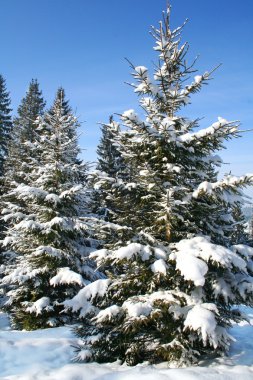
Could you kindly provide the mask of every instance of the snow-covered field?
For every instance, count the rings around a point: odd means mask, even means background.
[[[195,379],[208,380],[253,380],[253,327],[247,323],[242,323],[233,327],[231,333],[236,340],[232,346],[228,357],[217,359],[211,362],[206,362],[199,366],[177,369],[167,368],[165,364],[157,366],[141,365],[134,367],[121,366],[117,363],[104,365],[75,363],[71,361],[74,355],[72,346],[76,344],[76,339],[73,335],[70,328],[64,327],[33,331],[33,332],[11,330],[6,315],[0,312],[0,379],[17,380],[128,380],[191,380]],[[249,316],[253,325],[253,309],[245,309]]]

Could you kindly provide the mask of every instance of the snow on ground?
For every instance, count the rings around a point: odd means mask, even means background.
[[[246,322],[234,326],[231,332],[236,341],[232,346],[228,357],[218,359],[203,363],[199,366],[178,369],[167,368],[166,364],[155,366],[144,364],[134,367],[121,366],[117,363],[101,365],[95,363],[85,364],[72,362],[73,355],[73,346],[77,341],[69,327],[63,327],[32,331],[15,331],[10,329],[7,316],[0,312],[0,380],[7,380],[128,380],[224,380],[253,380],[253,327]],[[245,307],[244,311],[248,313],[253,325],[253,310]]]

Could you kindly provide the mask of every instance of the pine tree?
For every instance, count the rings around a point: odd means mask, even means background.
[[[36,154],[40,157],[31,163],[29,178],[24,182],[19,184],[4,197],[5,205],[4,219],[10,224],[2,244],[6,251],[6,255],[13,255],[3,269],[2,287],[7,288],[5,307],[11,314],[14,325],[19,328],[32,329],[58,325],[75,320],[73,314],[64,310],[63,302],[74,295],[82,286],[99,277],[99,271],[95,274],[90,261],[86,257],[96,242],[89,238],[89,225],[80,219],[87,213],[88,201],[86,190],[81,182],[86,175],[87,165],[77,160],[79,152],[76,130],[79,125],[76,117],[70,113],[66,113],[66,108],[57,95],[54,105],[50,111],[37,118],[35,139],[33,143],[36,147]]]
[[[33,142],[35,139],[35,130],[36,126],[34,122],[37,118],[37,117],[42,115],[46,104],[43,98],[41,90],[39,88],[39,84],[37,79],[32,79],[29,85],[29,87],[25,97],[21,101],[21,103],[17,110],[18,114],[17,118],[15,120],[15,126],[19,129],[21,134],[21,138],[24,140]]]
[[[4,167],[5,176],[1,178],[1,194],[4,195],[8,193],[11,189],[16,188],[20,183],[29,183],[29,177],[32,165],[34,165],[34,162],[38,157],[34,143],[35,139],[35,121],[37,117],[43,113],[45,105],[37,80],[32,80],[27,91],[26,95],[22,100],[20,105],[18,108],[18,115],[14,120],[11,136],[8,143],[8,159],[5,160]],[[17,211],[21,213],[25,213],[24,204],[21,203]],[[2,252],[0,261],[7,264],[7,259]],[[4,205],[0,199],[1,209],[5,209]],[[0,222],[6,227],[7,223],[2,221]]]
[[[30,83],[26,95],[22,100],[20,105],[18,108],[18,115],[14,120],[14,121],[11,139],[9,145],[9,156],[4,169],[6,174],[5,179],[3,184],[4,192],[8,191],[19,183],[23,183],[29,176],[30,170],[30,166],[35,159],[36,161],[36,145],[33,144],[36,140],[36,126],[35,121],[37,117],[43,115],[45,104],[37,79],[33,79]]]
[[[98,162],[95,170],[90,177],[92,185],[94,189],[93,194],[94,212],[102,217],[104,220],[113,222],[115,211],[114,202],[115,196],[115,192],[111,184],[128,176],[129,169],[124,161],[119,149],[115,144],[116,138],[120,131],[119,123],[115,122],[111,116],[108,124],[102,124],[102,129],[101,127],[102,135],[97,150]],[[107,185],[109,181],[110,186]]]
[[[9,94],[7,91],[6,86],[5,80],[1,74],[0,77],[0,196],[4,191],[4,185],[3,187],[4,179],[4,164],[6,159],[8,155],[8,145],[10,140],[12,129],[12,119],[10,114],[12,110],[11,110],[10,106],[11,102]],[[2,239],[5,228],[5,223],[0,219],[0,239]],[[0,249],[0,265],[3,261],[2,255],[1,248]],[[2,212],[1,206],[0,209]]]
[[[139,103],[144,112],[140,118],[133,109],[126,111],[120,116],[125,127],[113,142],[121,147],[121,153],[131,169],[131,180],[119,181],[111,185],[118,188],[116,201],[118,208],[114,224],[108,224],[112,236],[118,236],[102,249],[90,255],[109,278],[97,281],[85,287],[71,300],[65,304],[70,308],[79,309],[85,319],[82,328],[77,329],[78,335],[83,338],[83,345],[79,349],[78,358],[85,361],[94,360],[100,362],[114,361],[118,359],[131,365],[146,361],[154,363],[165,361],[183,363],[193,363],[206,356],[226,352],[231,341],[227,331],[233,321],[243,320],[243,315],[234,307],[239,304],[253,305],[253,295],[252,248],[241,244],[233,245],[230,236],[236,222],[233,216],[233,209],[242,203],[241,188],[253,182],[253,176],[234,177],[229,175],[217,181],[217,171],[223,160],[214,153],[223,148],[225,141],[237,135],[238,124],[221,118],[209,127],[198,130],[199,120],[192,121],[178,113],[190,100],[191,95],[197,92],[211,77],[211,72],[195,76],[190,84],[186,84],[195,71],[194,66],[186,63],[187,44],[181,45],[181,27],[173,31],[170,27],[170,8],[158,29],[152,29],[159,58],[152,81],[146,67],[131,65],[136,82],[133,86],[136,93],[140,96]]]
[[[59,87],[56,93],[55,99],[53,104],[50,110],[49,111],[50,114],[54,114],[55,109],[61,104],[62,110],[62,115],[65,116],[71,113],[72,111],[72,110],[69,104],[69,100],[66,99],[66,96],[64,88],[60,87]]]
[[[11,102],[9,94],[6,88],[6,84],[5,80],[1,74],[0,76],[0,176],[4,175],[3,174],[3,167],[5,158],[8,153],[8,142],[10,139],[11,132],[12,128],[12,121],[11,114],[10,114],[12,110],[10,107]]]
[[[97,170],[107,173],[109,177],[117,178],[121,169],[120,160],[121,162],[121,156],[119,151],[114,144],[115,136],[119,129],[119,124],[114,121],[112,116],[111,116],[108,124],[103,124],[101,129],[102,135],[97,150],[98,159]]]

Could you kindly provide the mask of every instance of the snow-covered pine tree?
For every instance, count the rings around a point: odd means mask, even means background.
[[[29,175],[29,180],[19,184],[4,197],[6,207],[3,218],[10,224],[2,243],[8,254],[12,253],[14,258],[4,269],[4,275],[0,284],[7,289],[5,306],[10,312],[14,323],[18,328],[32,329],[53,326],[73,321],[73,315],[64,310],[63,301],[72,296],[82,287],[90,281],[99,278],[99,271],[95,274],[86,255],[91,252],[95,243],[89,236],[89,226],[81,221],[80,217],[85,216],[88,200],[84,187],[81,183],[88,165],[78,161],[77,157],[79,153],[76,131],[79,124],[75,116],[67,113],[58,93],[51,111],[37,118],[36,124],[36,133],[34,143],[38,159],[34,160]],[[24,209],[25,213],[18,212],[20,208]]]
[[[116,137],[118,135],[120,127],[118,123],[113,120],[113,116],[110,116],[109,123],[107,124],[103,124],[101,129],[102,135],[97,150],[98,161],[97,164],[96,169],[90,176],[91,184],[94,189],[93,194],[93,202],[94,212],[107,221],[113,221],[115,212],[114,207],[114,202],[115,196],[112,184],[125,177],[126,177],[128,169],[119,150],[115,145]]]
[[[11,102],[9,94],[6,88],[6,82],[2,75],[0,75],[0,178],[0,195],[3,191],[3,187],[2,185],[5,178],[1,178],[4,174],[4,163],[8,153],[8,143],[10,139],[12,127],[12,118],[10,114],[12,110],[10,107]],[[0,221],[0,237],[1,239],[1,234],[4,228],[2,221]],[[0,260],[1,263],[1,257]]]
[[[66,96],[64,88],[60,87],[59,87],[56,93],[55,99],[53,104],[49,111],[49,113],[54,113],[55,108],[57,108],[59,103],[61,104],[62,108],[62,115],[64,116],[69,114],[73,111],[72,110],[69,104],[69,100],[66,99]]]
[[[29,85],[28,89],[24,98],[22,99],[17,111],[18,115],[14,122],[15,122],[16,127],[20,129],[22,138],[25,140],[32,142],[35,138],[35,130],[36,126],[34,123],[37,117],[42,115],[44,111],[45,105],[45,100],[43,99],[42,92],[39,87],[39,83],[38,83],[37,79],[32,79]]]
[[[44,110],[45,102],[40,91],[38,81],[36,80],[31,80],[26,96],[22,100],[20,105],[18,108],[18,115],[14,120],[11,136],[8,145],[8,157],[5,161],[4,166],[4,171],[5,175],[1,179],[1,194],[3,195],[8,193],[12,189],[17,187],[21,183],[28,183],[29,179],[29,175],[35,160],[36,160],[36,148],[34,144],[35,134],[35,127],[34,123],[37,117],[42,114]],[[16,212],[25,213],[24,209],[25,205],[20,205]],[[5,262],[6,265],[7,256],[3,257],[1,253],[1,262]],[[1,210],[6,207],[2,204],[2,200],[0,198]]]
[[[121,156],[119,151],[114,144],[115,137],[115,133],[117,133],[119,129],[119,124],[114,121],[112,116],[110,116],[108,124],[103,124],[101,129],[102,135],[97,150],[98,162],[97,166],[97,170],[107,173],[109,177],[116,178],[121,168],[119,167],[118,162],[120,160]]]
[[[29,177],[30,167],[36,158],[36,149],[33,144],[36,137],[35,129],[36,129],[35,121],[37,117],[42,115],[44,111],[45,103],[37,80],[33,78],[29,85],[26,95],[22,100],[17,112],[18,114],[14,120],[12,134],[9,146],[9,157],[5,164],[5,171],[6,175],[3,185],[5,193],[11,188],[17,186],[18,183],[24,183],[26,177]]]
[[[0,75],[0,176],[4,175],[3,174],[3,167],[5,158],[7,154],[8,148],[8,142],[10,138],[12,126],[12,120],[11,113],[12,109],[10,107],[11,102],[9,93],[7,91],[6,86],[6,82],[2,75]]]
[[[209,127],[198,130],[198,120],[192,121],[178,112],[188,103],[192,94],[198,91],[210,78],[211,73],[207,72],[202,75],[195,75],[191,83],[187,84],[195,70],[193,65],[187,65],[186,56],[188,44],[181,45],[181,28],[170,30],[170,8],[158,28],[152,29],[159,58],[152,81],[146,66],[133,67],[135,81],[134,90],[140,97],[139,103],[143,111],[140,118],[133,109],[125,112],[120,116],[127,129],[119,134],[116,140],[123,156],[132,168],[131,181],[119,181],[117,199],[119,210],[114,225],[109,224],[108,228],[120,231],[120,239],[109,244],[91,255],[109,278],[96,281],[85,287],[71,300],[65,303],[66,307],[80,309],[82,316],[88,316],[77,332],[83,339],[83,345],[79,349],[78,358],[85,361],[94,360],[100,362],[119,360],[131,365],[146,361],[153,363],[163,361],[183,363],[191,363],[211,354],[220,354],[228,350],[230,339],[227,330],[233,321],[240,321],[243,317],[235,306],[239,304],[253,305],[253,249],[244,245],[231,245],[230,235],[235,223],[233,216],[234,207],[242,203],[242,188],[252,182],[252,176],[234,177],[229,175],[217,181],[217,171],[223,160],[214,153],[224,147],[224,141],[237,135],[237,123],[220,118]]]

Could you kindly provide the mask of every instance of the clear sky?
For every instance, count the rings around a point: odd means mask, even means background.
[[[0,28],[0,43],[1,49],[0,72],[6,79],[8,89],[11,93],[14,112],[24,94],[31,78],[37,78],[49,107],[53,99],[57,87],[63,86],[74,109],[82,122],[81,147],[85,148],[84,157],[89,160],[95,160],[96,145],[99,139],[99,121],[107,122],[109,115],[113,113],[120,113],[129,108],[137,109],[137,99],[131,88],[123,82],[131,80],[129,66],[124,57],[128,58],[136,65],[143,65],[151,68],[155,55],[152,49],[154,43],[149,33],[150,25],[157,25],[166,6],[166,0],[0,0],[1,17]],[[189,59],[200,54],[196,67],[202,72],[211,69],[220,63],[224,65],[214,74],[214,80],[199,93],[192,98],[192,103],[180,112],[186,116],[194,118],[203,117],[202,126],[207,126],[221,116],[230,120],[240,120],[242,130],[253,128],[253,0],[214,0],[210,1],[196,0],[171,0],[172,10],[172,26],[177,27],[188,17],[189,21],[184,30],[183,38],[190,43]],[[220,154],[226,163],[223,173],[231,170],[236,176],[253,170],[253,132],[242,133],[242,138],[226,144],[227,149]]]

